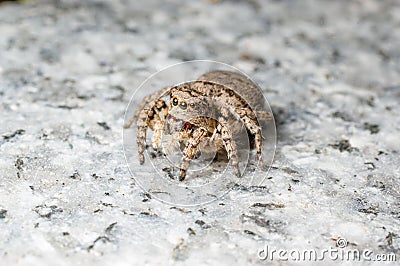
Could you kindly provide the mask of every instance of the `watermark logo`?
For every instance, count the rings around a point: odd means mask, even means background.
[[[336,246],[340,248],[343,248],[347,247],[348,243],[346,239],[342,238],[338,238],[336,242]]]
[[[259,249],[257,255],[260,260],[265,261],[323,261],[327,260],[336,261],[369,261],[392,262],[398,261],[397,260],[396,254],[392,253],[387,254],[385,253],[375,253],[369,249],[360,250],[355,248],[348,248],[348,241],[344,238],[338,238],[336,241],[336,247],[331,247],[324,249],[277,249],[266,244],[262,249]]]

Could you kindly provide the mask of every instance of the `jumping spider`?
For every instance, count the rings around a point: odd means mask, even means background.
[[[153,131],[152,146],[155,151],[159,151],[162,137],[166,130],[175,130],[174,140],[184,144],[182,162],[180,168],[179,180],[183,181],[191,161],[199,152],[200,143],[204,142],[213,143],[220,150],[225,150],[237,176],[241,176],[238,157],[237,146],[232,137],[241,125],[245,126],[254,143],[260,165],[262,165],[262,122],[269,120],[272,116],[271,112],[266,112],[264,106],[264,97],[256,85],[244,75],[234,72],[217,70],[205,73],[195,81],[163,89],[146,97],[133,118],[125,125],[128,129],[137,119],[137,141],[140,164],[145,162],[144,152],[146,148],[146,136],[148,126]],[[165,102],[162,97],[170,96],[169,102]],[[175,128],[168,127],[170,122]]]

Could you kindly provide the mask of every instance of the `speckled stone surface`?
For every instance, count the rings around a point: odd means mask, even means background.
[[[186,265],[283,264],[282,259],[262,261],[258,255],[262,248],[293,250],[335,248],[337,237],[346,238],[348,249],[369,250],[376,254],[395,254],[400,261],[400,107],[400,5],[398,1],[288,1],[174,1],[28,1],[24,4],[0,3],[0,261],[6,265],[113,265],[175,264]],[[259,186],[238,186],[225,197],[205,206],[190,208],[173,207],[154,200],[137,186],[126,165],[122,145],[122,130],[125,109],[134,90],[151,74],[171,64],[193,59],[210,59],[228,63],[247,73],[261,86],[275,114],[278,138],[275,159],[264,183]],[[337,261],[327,258],[325,263],[334,265]]]

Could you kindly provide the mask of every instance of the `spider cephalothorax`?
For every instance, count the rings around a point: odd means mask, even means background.
[[[144,153],[146,146],[146,134],[148,126],[153,132],[152,145],[154,150],[159,151],[163,134],[174,134],[175,140],[184,144],[182,164],[181,163],[179,180],[184,180],[190,162],[199,151],[200,143],[214,143],[218,149],[225,149],[237,176],[241,175],[238,164],[238,155],[234,136],[241,124],[245,126],[250,136],[253,136],[258,158],[262,164],[262,143],[261,126],[258,119],[265,120],[272,116],[264,110],[263,96],[256,85],[244,76],[236,72],[222,71],[212,71],[203,75],[193,82],[166,88],[146,97],[135,116],[126,126],[130,127],[137,117],[137,140],[140,164],[144,163]],[[162,100],[169,95],[169,101]]]

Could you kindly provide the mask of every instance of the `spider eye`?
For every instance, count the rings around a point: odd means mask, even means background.
[[[173,98],[173,100],[172,101],[174,106],[177,106],[178,104],[178,99],[177,98]]]
[[[184,102],[183,101],[180,105],[180,108],[184,110],[187,108],[187,104]]]
[[[190,107],[193,108],[195,107],[195,104],[194,103],[190,103]]]

